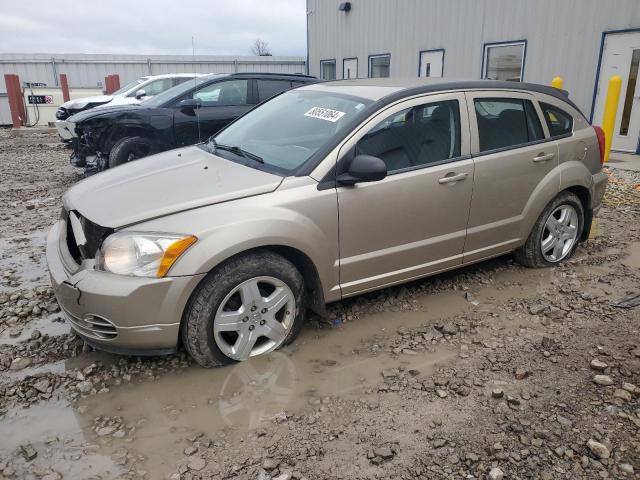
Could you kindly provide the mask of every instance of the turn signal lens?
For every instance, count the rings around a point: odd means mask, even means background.
[[[196,236],[188,236],[177,241],[168,246],[164,253],[159,266],[156,276],[160,278],[165,276],[171,267],[181,254],[188,249],[191,245],[197,241]]]

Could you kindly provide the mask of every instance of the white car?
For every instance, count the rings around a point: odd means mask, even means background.
[[[59,107],[56,113],[56,127],[60,136],[63,141],[70,141],[74,136],[66,120],[71,116],[79,112],[96,107],[135,104],[159,94],[177,85],[201,75],[193,73],[180,73],[149,76],[145,76],[129,83],[110,95],[100,95],[70,100]]]

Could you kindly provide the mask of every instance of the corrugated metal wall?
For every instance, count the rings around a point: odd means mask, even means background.
[[[342,78],[342,59],[352,57],[358,57],[358,76],[368,76],[368,55],[391,53],[391,76],[417,77],[420,50],[445,48],[444,75],[449,78],[476,79],[481,77],[483,48],[485,43],[527,39],[524,81],[548,84],[555,75],[563,77],[572,98],[588,115],[591,109],[602,31],[640,28],[640,0],[630,0],[359,0],[351,1],[351,11],[347,13],[337,10],[342,0],[307,0],[309,39],[309,73],[319,77],[321,59],[336,59],[337,78]]]
[[[10,73],[18,74],[22,82],[35,82],[44,83],[48,86],[58,86],[59,74],[66,73],[70,88],[101,87],[107,74],[119,74],[121,86],[144,75],[172,73],[218,73],[251,72],[300,73],[306,72],[305,58],[301,57],[274,56],[270,57],[244,56],[199,56],[147,55],[55,54],[14,54],[0,53],[0,125],[11,123],[3,74]]]

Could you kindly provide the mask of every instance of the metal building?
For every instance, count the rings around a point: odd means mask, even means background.
[[[619,74],[623,81],[617,121],[612,146],[617,150],[640,153],[640,83],[637,79],[640,62],[640,0],[352,0],[307,0],[308,44],[309,73],[326,79],[385,76],[409,77],[422,76],[441,76],[463,79],[492,78],[548,84],[555,75],[562,77],[572,99],[594,123],[600,123],[608,79]]]
[[[146,75],[153,75],[169,73],[218,73],[251,72],[305,73],[306,66],[304,57],[270,56],[153,55],[66,54],[22,54],[0,53],[0,125],[11,124],[11,119],[6,94],[4,74],[18,74],[21,82],[40,83],[48,87],[58,87],[59,74],[66,74],[70,88],[102,89],[105,76],[118,73],[122,85]]]

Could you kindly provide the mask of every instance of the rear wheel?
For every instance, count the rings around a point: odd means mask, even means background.
[[[135,137],[126,137],[115,143],[110,152],[108,164],[109,168],[113,168],[122,164],[157,153],[157,149],[151,140],[144,137],[137,136]]]
[[[528,267],[543,267],[555,265],[571,257],[576,249],[584,223],[584,209],[580,200],[575,194],[568,192],[562,192],[553,201],[549,203],[536,222],[525,244],[515,252],[515,257],[518,262]]]
[[[243,255],[224,264],[204,279],[188,303],[183,321],[183,341],[191,356],[201,365],[207,367],[232,363],[270,352],[291,342],[300,331],[303,321],[304,282],[301,274],[291,262],[276,254],[266,251]]]

